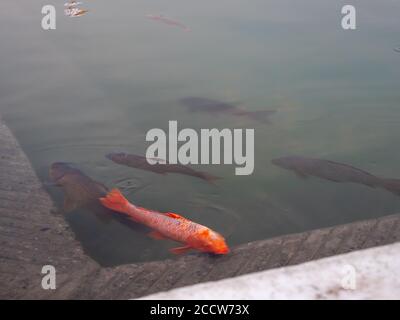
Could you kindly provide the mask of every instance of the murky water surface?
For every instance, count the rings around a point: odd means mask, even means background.
[[[231,245],[307,230],[400,212],[400,197],[380,188],[376,189],[359,184],[337,183],[314,177],[303,179],[271,163],[271,159],[292,154],[332,160],[351,165],[382,177],[400,178],[400,55],[397,51],[400,45],[400,3],[396,1],[352,1],[357,9],[357,31],[344,31],[340,25],[340,12],[343,1],[234,0],[202,1],[175,0],[85,1],[83,6],[89,13],[73,19],[63,15],[63,1],[2,0],[0,4],[0,112],[18,137],[42,180],[48,180],[48,166],[55,161],[71,162],[88,175],[110,187],[120,187],[133,203],[156,210],[176,212],[221,232]],[[249,176],[234,176],[234,166],[226,165],[200,166],[196,168],[223,178],[214,185],[193,177],[181,175],[162,175],[117,165],[104,157],[108,152],[120,151],[143,154],[149,145],[145,140],[146,132],[153,128],[167,129],[169,120],[177,120],[180,128],[255,128],[255,172]],[[65,216],[87,252],[104,265],[161,259],[170,256],[168,250],[174,243],[150,239],[142,232],[114,220],[105,222],[88,212],[77,210]],[[238,104],[244,111],[277,110],[268,124],[224,113],[190,112],[180,101],[186,97],[200,97]],[[57,10],[57,30],[43,31],[40,25],[42,5],[53,2]],[[50,188],[52,195],[62,206],[62,195],[59,189]],[[161,21],[147,16],[161,14],[177,23]]]

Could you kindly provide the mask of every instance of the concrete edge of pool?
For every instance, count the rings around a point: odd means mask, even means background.
[[[212,257],[207,255],[195,254],[162,261],[132,264],[109,268],[103,268],[83,252],[81,245],[75,238],[63,217],[59,215],[49,195],[43,188],[24,152],[9,129],[0,117],[0,288],[0,299],[123,299],[136,298],[171,289],[206,282],[230,278],[250,273],[288,266],[368,248],[390,244],[400,241],[400,214],[338,226],[248,243],[235,247],[230,255],[222,257]],[[57,272],[57,290],[43,290],[41,286],[42,277],[41,270],[44,265],[53,265]]]
[[[217,281],[203,283],[146,296],[139,299],[154,300],[183,300],[187,299],[206,300],[226,299],[239,300],[253,299],[278,300],[304,299],[308,300],[321,299],[400,299],[400,280],[398,276],[398,270],[400,270],[400,242],[390,245],[351,252],[308,262],[298,265],[263,271]]]

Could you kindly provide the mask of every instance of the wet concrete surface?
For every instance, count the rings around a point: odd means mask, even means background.
[[[0,299],[122,299],[135,298],[178,287],[226,278],[300,263],[361,249],[393,243],[400,240],[400,215],[393,215],[377,219],[364,221],[244,244],[233,248],[232,253],[226,256],[218,257],[202,254],[194,254],[161,261],[124,265],[111,268],[103,268],[83,252],[81,245],[75,238],[63,216],[58,214],[53,202],[34,172],[28,159],[13,135],[0,117]],[[44,290],[41,285],[42,277],[41,270],[44,265],[53,265],[56,269],[56,290]]]

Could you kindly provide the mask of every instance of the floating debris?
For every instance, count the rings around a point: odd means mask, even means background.
[[[147,17],[147,18],[152,20],[159,21],[163,23],[171,26],[175,26],[180,28],[186,31],[191,31],[191,29],[187,27],[187,26],[180,22],[167,17],[161,14],[156,15],[150,14],[149,14],[145,16]]]
[[[88,11],[88,10],[76,8],[71,8],[73,9],[65,9],[64,12],[66,16],[73,17],[79,17],[85,15]]]
[[[400,53],[400,46],[398,46],[392,49],[395,51],[395,52]]]
[[[82,4],[82,2],[72,1],[71,2],[67,2],[63,5],[66,7],[70,8],[75,7]]]
[[[85,15],[88,11],[89,10],[77,8],[79,7],[77,6],[83,4],[82,2],[72,1],[68,2],[67,2],[63,5],[67,8],[64,10],[64,14],[69,17],[79,17]]]

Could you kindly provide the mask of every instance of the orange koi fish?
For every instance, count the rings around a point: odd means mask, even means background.
[[[229,253],[229,249],[222,235],[204,226],[189,220],[175,213],[162,213],[135,206],[126,199],[117,188],[108,193],[106,197],[100,198],[100,202],[106,207],[112,210],[125,214],[138,223],[143,224],[152,229],[150,236],[156,239],[170,239],[185,244],[185,246],[170,249],[173,254],[181,254],[193,249],[216,254],[225,254]]]

